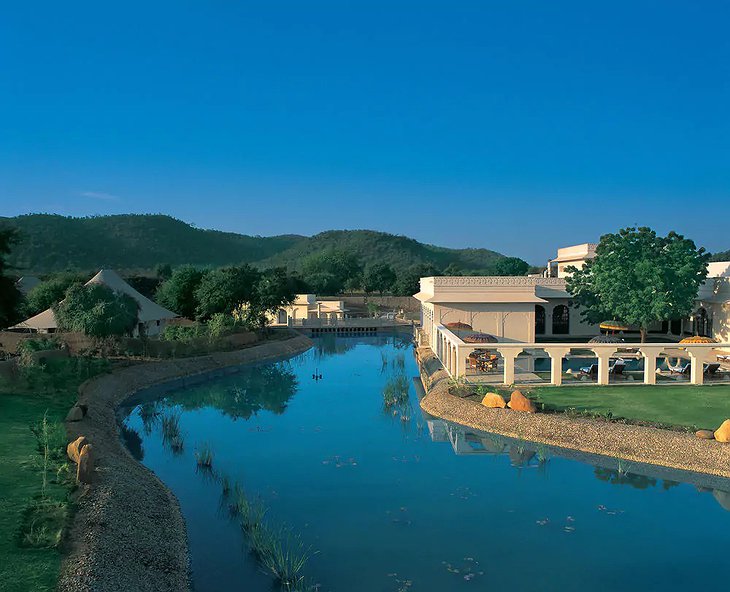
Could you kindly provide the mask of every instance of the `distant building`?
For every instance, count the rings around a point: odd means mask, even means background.
[[[573,266],[580,269],[585,262],[595,257],[595,252],[598,244],[593,243],[584,243],[582,244],[560,248],[558,249],[556,257],[548,262],[546,273],[547,277],[565,278],[570,274],[565,270],[569,267]]]
[[[15,284],[16,288],[25,296],[34,288],[41,283],[42,283],[40,279],[34,276],[22,276]]]
[[[85,285],[99,284],[107,287],[116,292],[128,295],[136,301],[139,307],[138,314],[138,323],[133,332],[134,336],[146,335],[151,336],[158,335],[164,328],[167,322],[180,316],[175,313],[166,309],[139,293],[126,282],[113,270],[101,270],[89,281]],[[25,331],[39,333],[55,333],[58,328],[54,311],[50,308],[10,328],[13,331]]]
[[[345,311],[344,302],[339,300],[318,300],[315,294],[297,294],[293,302],[288,307],[283,307],[274,315],[270,319],[272,325],[277,326],[290,326],[298,324],[305,320],[311,319],[328,320],[342,319],[345,315]]]

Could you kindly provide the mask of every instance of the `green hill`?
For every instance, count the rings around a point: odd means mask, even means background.
[[[309,255],[333,249],[354,253],[363,267],[374,262],[385,262],[397,270],[403,270],[415,264],[431,264],[441,271],[450,266],[466,272],[488,271],[504,255],[485,249],[449,249],[421,243],[407,237],[366,230],[327,231],[311,237],[292,235],[264,237],[200,229],[165,215],[122,215],[76,218],[43,214],[31,214],[10,218],[0,218],[0,224],[15,227],[19,232],[21,241],[14,249],[8,261],[22,274],[40,274],[63,270],[94,270],[104,267],[134,271],[151,270],[158,264],[209,266],[250,263],[263,267],[286,266],[296,271],[301,261]]]

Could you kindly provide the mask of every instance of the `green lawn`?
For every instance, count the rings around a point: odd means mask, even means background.
[[[81,367],[70,360],[57,361],[47,370],[36,374],[32,382],[2,383],[0,388],[0,496],[0,588],[5,592],[51,591],[56,588],[61,558],[58,548],[30,548],[19,545],[19,534],[23,525],[25,511],[31,502],[40,496],[42,489],[42,470],[39,462],[38,441],[29,427],[40,422],[47,410],[49,422],[62,422],[68,410],[76,399],[78,385],[90,374],[96,373],[107,364],[95,359],[90,366]],[[50,502],[67,502],[70,489],[69,485],[56,483],[56,469],[63,454],[64,435],[62,426],[56,423],[55,452],[56,460],[52,463],[48,475],[47,497]]]
[[[599,387],[593,386],[534,387],[524,393],[537,402],[544,403],[548,409],[563,410],[573,408],[579,411],[588,411],[601,414],[611,413],[614,418],[623,418],[679,426],[715,429],[726,419],[730,418],[730,384],[703,386],[680,385],[666,386],[633,386],[615,385]]]

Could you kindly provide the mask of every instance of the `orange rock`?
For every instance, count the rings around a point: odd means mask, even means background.
[[[67,454],[70,460],[78,464],[81,450],[84,446],[88,444],[88,440],[83,436],[81,436],[74,441],[70,442],[67,446]]]
[[[515,390],[512,394],[508,405],[511,410],[533,413],[537,411],[536,407],[533,402],[523,395],[519,390]]]
[[[722,424],[714,433],[714,438],[719,442],[727,443],[730,442],[730,419],[726,419]]]
[[[496,393],[487,393],[481,402],[482,405],[489,408],[506,408],[506,402],[504,398],[500,395]]]
[[[706,439],[710,440],[714,439],[714,435],[713,431],[709,430],[698,430],[695,434],[698,438],[702,439]]]
[[[77,469],[77,481],[80,483],[90,484],[92,482],[94,473],[94,458],[92,446],[91,444],[85,444],[81,450],[79,457]]]

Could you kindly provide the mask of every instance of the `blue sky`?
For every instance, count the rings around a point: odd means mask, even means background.
[[[79,215],[125,212],[164,212],[201,226],[253,234],[312,233],[331,228],[369,228],[402,234],[439,245],[486,247],[541,263],[560,245],[596,240],[600,234],[634,223],[683,232],[711,250],[730,249],[727,223],[730,205],[730,2],[717,2],[420,1],[305,2],[179,1],[169,2],[83,3],[21,2],[4,5],[0,31],[0,216],[40,211]]]

